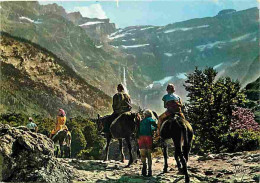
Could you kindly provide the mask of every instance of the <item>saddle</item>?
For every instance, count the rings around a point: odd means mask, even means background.
[[[50,139],[54,140],[54,139],[59,133],[63,131],[67,132],[68,133],[66,134],[71,136],[71,134],[69,130],[67,129],[62,129],[58,131],[52,136],[52,138]]]

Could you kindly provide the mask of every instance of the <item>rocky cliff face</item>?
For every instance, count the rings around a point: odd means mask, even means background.
[[[109,21],[111,20],[107,19],[103,19],[93,18],[82,17],[82,15],[78,12],[72,12],[74,13],[69,13],[66,17],[76,25],[81,27],[85,30],[87,35],[97,44],[98,44],[97,47],[100,47],[100,43],[110,34],[116,31],[116,28],[114,23],[110,23]]]
[[[95,45],[95,44],[86,33],[84,29],[76,23],[78,21],[83,24],[90,21],[96,21],[96,20],[92,20],[82,17],[82,22],[71,15],[71,16],[66,13],[63,8],[55,4],[45,5],[47,6],[41,5],[37,2],[1,2],[1,7],[0,11],[1,17],[1,30],[15,36],[27,39],[51,51],[64,61],[67,65],[84,78],[87,82],[100,89],[106,93],[111,95],[115,92],[115,88],[118,83],[122,82],[122,78],[118,68],[125,64],[126,60],[123,56],[119,56],[119,54],[111,54],[105,51],[99,44]],[[96,26],[101,26],[95,28],[96,24],[89,28],[98,29],[97,34],[102,34],[107,32],[111,32],[114,25],[109,23],[108,20],[98,20],[104,22]]]
[[[70,116],[74,116],[78,115],[85,116],[92,116],[99,112],[100,113],[108,113],[111,109],[111,98],[98,89],[90,85],[69,67],[68,67],[64,61],[59,59],[52,53],[37,45],[26,40],[13,37],[7,34],[2,33],[0,38],[1,42],[0,48],[1,54],[0,56],[1,60],[1,90],[0,94],[1,98],[1,112],[13,111],[20,112],[24,112],[28,114],[37,113],[35,114],[56,115],[58,108],[64,108]]]
[[[40,134],[33,133],[22,127],[20,128],[14,128],[7,125],[0,124],[0,181],[9,182],[70,182],[72,176],[71,172],[67,169],[60,163],[54,158],[53,153],[54,145],[52,141],[44,135]]]

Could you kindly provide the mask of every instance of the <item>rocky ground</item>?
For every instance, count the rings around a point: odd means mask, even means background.
[[[73,182],[78,182],[82,181],[87,182],[149,182],[184,182],[184,176],[177,172],[176,163],[172,157],[169,158],[169,172],[162,175],[163,161],[163,157],[159,157],[153,159],[153,177],[141,177],[141,164],[140,160],[129,168],[124,168],[127,164],[127,162],[123,163],[112,160],[106,162],[94,160],[58,159],[61,163],[73,172],[74,175]],[[211,154],[204,156],[191,155],[189,163],[189,173],[191,178],[191,182],[259,182],[260,170],[260,151],[253,152],[226,153],[218,154]]]
[[[56,159],[53,155],[54,146],[52,141],[44,135],[33,133],[24,128],[14,128],[7,125],[0,124],[0,181],[9,182],[56,182],[54,183],[65,182],[124,182],[170,182],[179,183],[184,182],[184,176],[177,172],[176,163],[172,157],[169,158],[169,172],[162,175],[163,162],[163,158],[153,153],[153,176],[148,178],[141,176],[141,164],[140,160],[126,169],[127,161],[123,163],[113,160],[105,162],[98,160],[59,159]],[[209,154],[205,156],[201,156],[191,155],[188,166],[191,182],[255,182],[259,183],[260,179],[260,151],[252,152],[225,153],[219,154]]]

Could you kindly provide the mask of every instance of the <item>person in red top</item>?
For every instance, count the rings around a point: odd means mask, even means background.
[[[185,119],[184,115],[181,110],[182,104],[180,97],[178,95],[174,94],[175,90],[175,88],[173,84],[168,84],[167,88],[166,90],[168,94],[164,95],[165,96],[161,99],[164,101],[164,108],[168,109],[164,112],[164,113],[160,115],[158,121],[157,135],[159,138],[160,134],[160,129],[162,124],[168,117],[173,116],[173,118],[175,114],[179,115],[181,118]]]

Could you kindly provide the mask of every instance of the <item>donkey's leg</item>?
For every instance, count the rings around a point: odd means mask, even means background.
[[[64,147],[61,143],[60,145],[60,149],[61,153],[60,158],[63,158],[64,152]]]
[[[168,168],[168,148],[166,143],[164,139],[161,139],[161,145],[163,150],[164,162],[164,166],[163,173],[166,173]]]
[[[188,141],[186,146],[184,146],[183,150],[184,156],[186,160],[187,163],[189,158],[189,153],[191,149],[193,137],[193,132],[187,131],[188,135]]]
[[[186,161],[187,162],[188,162],[190,149],[191,149],[190,142],[188,145],[184,146],[183,147],[183,151],[184,157]]]
[[[175,150],[177,154],[177,156],[179,156],[182,166],[183,167],[182,172],[184,173],[185,177],[185,183],[189,183],[190,181],[187,169],[187,163],[184,157],[184,155],[181,148],[181,141],[179,140],[175,140],[174,142],[175,146]]]
[[[55,145],[55,157],[58,158],[59,153],[59,149],[60,149],[59,145]]]
[[[133,162],[132,149],[131,144],[130,137],[126,137],[128,138],[125,138],[128,148],[130,157],[127,167],[129,167]]]
[[[137,156],[136,163],[138,158],[140,159],[141,157],[141,155],[138,142],[136,138],[135,141],[135,142],[137,150],[136,149]]]
[[[119,139],[119,148],[121,156],[121,162],[124,163],[125,158],[123,150],[123,140],[121,139]]]
[[[106,142],[105,152],[105,156],[104,161],[107,161],[108,159],[109,148],[110,142],[112,137],[108,134],[107,136],[106,134],[107,144]]]
[[[68,148],[68,158],[71,158],[71,144]]]
[[[174,140],[173,138],[173,140],[175,148],[175,150],[174,155],[178,170],[181,172],[181,164],[179,158],[180,154],[179,156],[179,151],[176,150],[176,144]]]

